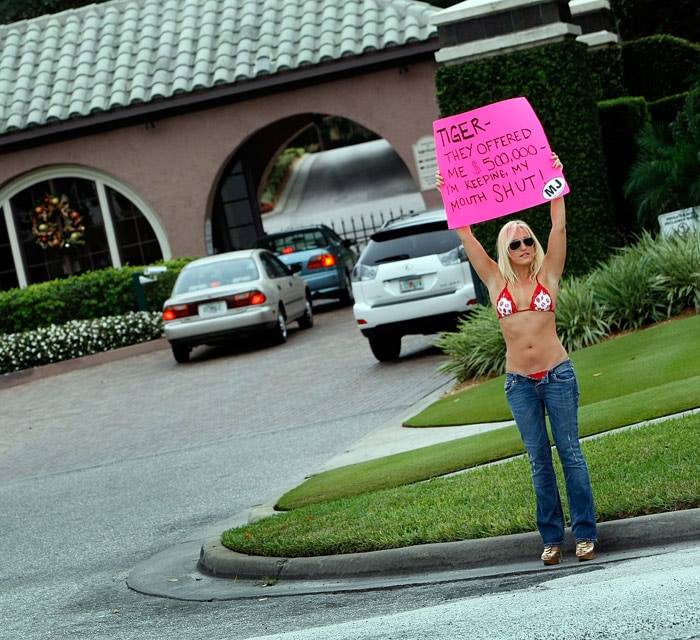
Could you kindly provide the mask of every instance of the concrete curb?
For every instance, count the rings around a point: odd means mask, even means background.
[[[199,569],[219,577],[259,580],[323,580],[347,578],[382,578],[499,566],[519,563],[532,556],[535,560],[541,545],[539,534],[534,532],[493,538],[413,546],[405,548],[310,558],[287,558],[250,556],[234,552],[223,546],[218,537],[205,541],[200,550]],[[600,523],[598,527],[598,552],[633,551],[666,546],[682,542],[700,541],[700,508]],[[573,543],[565,547],[565,556],[573,561]]]

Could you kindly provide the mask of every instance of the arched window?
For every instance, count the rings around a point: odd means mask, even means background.
[[[113,266],[148,264],[163,258],[168,259],[172,256],[163,227],[157,216],[138,195],[109,177],[84,168],[64,166],[33,172],[6,186],[0,194],[0,290],[79,274],[89,270]],[[67,235],[59,239],[55,235],[49,236],[49,241],[37,235],[32,215],[38,205],[42,204],[47,196],[55,196],[70,204],[70,212],[74,211],[84,229],[71,243]]]

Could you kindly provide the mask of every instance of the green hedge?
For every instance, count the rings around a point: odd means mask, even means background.
[[[694,82],[699,79],[700,65],[700,45],[673,36],[659,35],[639,39],[621,44],[624,80],[628,95],[641,96],[652,102],[668,96],[688,91]]]
[[[700,79],[700,44],[668,35],[656,35],[588,51],[591,87],[597,101],[610,100],[627,96],[640,96],[652,103],[664,100],[669,96],[686,93],[696,81]]]
[[[668,238],[644,233],[630,246],[620,249],[587,275],[575,278],[568,277],[562,281],[557,303],[556,318],[557,333],[568,352],[572,352],[599,342],[615,332],[639,329],[690,310],[700,313],[700,232],[683,235],[674,234]],[[479,306],[472,314],[460,320],[457,331],[444,333],[433,343],[450,358],[440,369],[455,376],[459,383],[475,377],[501,375],[505,366],[505,345],[497,316],[492,307]]]
[[[500,100],[523,95],[530,101],[542,122],[552,147],[562,159],[572,191],[567,198],[567,221],[571,236],[577,240],[571,247],[566,270],[573,275],[585,274],[607,256],[610,248],[624,244],[641,231],[634,204],[623,195],[628,172],[638,155],[637,138],[648,120],[671,123],[683,106],[685,97],[700,73],[700,45],[669,35],[655,35],[591,51],[582,43],[570,41],[459,65],[441,67],[436,74],[437,98],[441,114],[445,116],[463,112]],[[549,222],[546,205],[517,215],[530,223],[541,238],[546,238]],[[505,219],[479,224],[476,233],[489,252],[494,256],[496,236]]]
[[[291,171],[293,162],[304,155],[304,148],[299,148],[291,147],[286,149],[278,156],[267,180],[261,199],[263,205],[272,205],[286,183]]]
[[[86,272],[82,275],[35,284],[23,289],[13,289],[0,292],[0,334],[20,333],[51,325],[62,325],[73,320],[89,320],[122,315],[139,310],[138,302],[132,274],[143,271],[143,266],[129,266],[119,269],[109,268]],[[159,311],[170,293],[175,280],[181,269],[192,258],[183,258],[160,263],[168,267],[166,273],[159,275],[156,282],[143,285],[148,311]]]
[[[572,40],[504,56],[439,68],[436,73],[437,99],[442,116],[452,115],[505,99],[520,96],[527,98],[540,118],[552,147],[561,157],[572,192],[567,196],[567,223],[572,241],[566,271],[572,275],[585,273],[607,256],[610,246],[619,242],[608,186],[601,134],[586,45]],[[548,205],[517,214],[531,225],[538,236],[546,242],[550,225]],[[493,255],[498,231],[505,219],[478,224],[476,232],[486,249]]]
[[[591,84],[596,101],[615,99],[629,95],[624,79],[624,67],[622,57],[622,46],[617,45],[594,49],[588,52]]]
[[[700,5],[697,0],[611,0],[610,4],[623,40],[632,40],[653,34],[665,33],[674,35],[695,42],[700,42]]]
[[[674,122],[679,112],[683,110],[690,91],[686,91],[679,94],[671,95],[656,101],[648,103],[648,108],[651,118],[654,122],[661,123],[670,124]]]
[[[635,205],[624,196],[624,188],[630,168],[637,158],[638,148],[637,139],[647,122],[672,123],[683,108],[686,97],[700,71],[700,45],[670,36],[656,35],[589,52],[596,92],[599,102],[599,112],[607,174],[615,215],[615,224],[626,241],[640,231]]]
[[[625,237],[631,239],[638,228],[635,205],[624,196],[624,185],[630,167],[636,159],[638,152],[636,137],[650,118],[647,100],[641,97],[626,97],[599,103],[599,115],[604,142],[603,148],[615,215],[616,226]]]

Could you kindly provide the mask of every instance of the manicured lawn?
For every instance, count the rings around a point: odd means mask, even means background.
[[[580,383],[582,407],[632,394],[644,395],[646,391],[655,387],[700,376],[700,316],[694,315],[683,319],[664,323],[592,346],[570,354]],[[429,427],[494,422],[510,420],[511,416],[503,393],[504,375],[443,398],[405,422],[406,427]],[[646,418],[658,417],[659,413],[651,407]],[[697,406],[698,393],[692,406]]]
[[[526,457],[519,457],[500,464],[481,467],[450,477],[358,494],[350,498],[317,503],[224,532],[221,539],[226,546],[246,554],[288,557],[299,557],[370,551],[412,545],[505,535],[535,530],[535,500]],[[581,443],[590,469],[599,522],[659,512],[700,507],[700,413],[609,434]],[[562,471],[558,468],[559,485],[563,487]]]
[[[225,532],[223,543],[241,552],[264,555],[302,556],[370,550],[535,530],[534,501],[527,461],[521,457],[491,467],[485,464],[517,456],[525,451],[516,428],[512,426],[322,473],[282,496],[277,506],[289,512]],[[580,430],[582,437],[699,407],[700,396],[700,316],[691,316],[613,339],[572,354],[581,386]],[[663,511],[700,506],[700,414],[613,433],[583,443],[591,472],[599,521]],[[423,427],[490,422],[510,419],[500,377],[441,399],[406,423]],[[472,471],[445,479],[438,476],[475,467]]]

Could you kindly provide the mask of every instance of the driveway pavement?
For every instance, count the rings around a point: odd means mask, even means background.
[[[297,163],[274,211],[263,216],[263,227],[268,234],[296,226],[321,223],[338,225],[342,221],[363,217],[369,221],[371,216],[385,215],[385,219],[403,212],[424,210],[426,206],[421,192],[417,191],[415,183],[409,171],[391,145],[383,139],[303,156]]]

